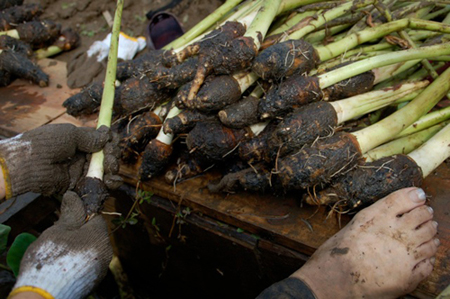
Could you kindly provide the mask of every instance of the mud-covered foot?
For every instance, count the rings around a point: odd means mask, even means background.
[[[395,192],[358,213],[348,225],[324,243],[304,266],[291,275],[301,279],[310,286],[317,298],[395,298],[413,291],[421,281],[425,279],[433,271],[434,258],[439,242],[435,237],[437,230],[437,223],[432,220],[433,212],[431,208],[425,205],[426,198],[422,189],[414,188],[407,188]]]

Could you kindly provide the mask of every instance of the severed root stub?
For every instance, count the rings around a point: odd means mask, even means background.
[[[20,53],[26,56],[27,57],[32,57],[33,53],[33,51],[29,45],[23,41],[20,40],[9,36],[7,35],[4,35],[0,36],[0,49],[8,49],[18,53]]]
[[[230,105],[226,107],[218,113],[221,122],[225,125],[229,127],[236,128],[243,128],[250,125],[257,123],[259,120],[258,116],[258,112],[259,98],[251,96],[244,98],[236,103]]]
[[[259,114],[262,119],[267,119],[281,116],[297,107],[304,105],[311,102],[322,100],[322,91],[320,88],[318,77],[307,77],[300,75],[294,75],[281,83],[277,86],[274,85],[268,92],[266,96],[261,99],[258,110]]]
[[[185,110],[175,116],[166,119],[163,125],[163,130],[165,134],[171,134],[176,135],[182,133],[187,133],[195,126],[197,122],[201,121],[212,120],[217,116],[203,113],[197,110]]]
[[[290,40],[276,44],[262,51],[255,59],[252,66],[252,71],[263,79],[267,80],[271,79],[276,80],[296,74],[300,74],[307,73],[313,69],[319,61],[319,58],[317,53],[311,44],[301,39],[302,40]]]
[[[185,60],[185,59],[194,55],[198,53],[206,53],[210,51],[217,45],[224,45],[230,42],[234,38],[242,36],[245,32],[245,27],[239,22],[232,22],[228,21],[223,25],[219,28],[212,31],[199,41],[187,46],[181,51],[177,55],[179,63]]]
[[[130,120],[124,120],[117,129],[120,133],[121,136],[119,144],[121,152],[121,159],[126,162],[134,162],[138,157],[150,140],[156,137],[161,127],[161,120],[158,115],[157,115],[151,111],[147,111],[134,117]]]
[[[150,179],[161,171],[167,166],[168,162],[173,150],[171,143],[170,145],[160,141],[158,139],[154,139],[149,142],[145,148],[143,156],[141,165],[139,171],[139,176],[141,181],[146,181]]]
[[[244,129],[234,129],[223,126],[219,121],[202,121],[197,123],[195,127],[191,130],[186,139],[186,143],[188,148],[191,152],[195,151],[197,155],[201,155],[210,161],[221,161],[224,157],[233,152],[241,141],[242,141],[250,134]]]
[[[272,161],[269,150],[271,144],[273,139],[273,133],[277,126],[277,122],[273,121],[267,125],[261,133],[254,137],[246,140],[241,143],[238,149],[240,158],[244,161],[251,162],[255,162],[264,161],[268,162],[268,163]]]
[[[328,188],[319,192],[316,196],[308,195],[304,198],[308,204],[315,205],[326,205],[335,203],[344,210],[352,210],[362,208],[367,206],[395,191],[403,188],[421,185],[423,180],[421,168],[411,158],[406,155],[397,155],[382,158],[376,161],[367,163],[358,167],[344,175],[340,177]]]
[[[40,16],[43,12],[43,8],[38,4],[27,4],[19,6],[14,6],[0,11],[0,30],[3,31],[13,29],[18,24],[26,22],[31,20],[36,17]]]
[[[278,168],[276,171],[281,183],[286,190],[291,190],[302,189],[318,185],[329,182],[336,177],[343,174],[360,163],[362,154],[356,139],[353,135],[346,133],[339,133],[332,136],[319,140],[312,145],[304,148],[288,156],[278,159]]]
[[[56,40],[57,41],[53,44],[58,47],[64,51],[68,51],[72,50],[76,48],[80,45],[80,41],[81,43],[80,37],[76,31],[71,28],[67,28],[61,31],[61,36]]]
[[[199,54],[199,65],[190,89],[188,97],[188,100],[193,100],[207,76],[213,73],[217,75],[228,75],[240,70],[246,69],[250,67],[253,60],[257,53],[257,48],[253,38],[243,36],[235,39],[225,46],[223,45],[217,45],[216,47],[206,54],[203,53]]]
[[[223,75],[224,76],[210,77],[200,89],[196,97],[191,100],[185,97],[184,89],[177,94],[177,100],[186,107],[192,109],[196,109],[203,112],[211,112],[220,110],[226,106],[236,102],[241,98],[241,89],[236,79],[231,76]]]
[[[25,56],[22,54],[8,49],[4,49],[0,54],[0,71],[8,73],[13,77],[20,78],[31,81],[41,87],[46,87],[49,83],[49,79],[48,75],[43,72],[38,65],[35,64]]]
[[[63,103],[63,107],[65,107],[69,115],[77,117],[83,115],[90,115],[97,111],[100,105],[102,95],[103,91],[103,87],[102,83],[94,82],[88,86],[78,93],[65,100]]]
[[[216,193],[221,192],[230,192],[234,191],[238,189],[243,189],[249,191],[264,192],[269,190],[272,188],[271,175],[270,167],[262,163],[237,172],[227,174],[216,184],[212,183],[208,184],[208,188],[210,192]]]
[[[343,80],[332,85],[328,87],[323,90],[324,95],[324,99],[331,101],[343,99],[357,95],[365,93],[372,90],[374,84],[375,76],[372,71],[368,71],[344,80]],[[341,64],[340,66],[345,65]],[[331,70],[335,68],[329,69]]]
[[[311,103],[305,106],[300,107],[289,114],[279,123],[275,131],[271,145],[281,149],[279,156],[283,156],[297,149],[299,149],[306,144],[313,142],[317,137],[321,137],[329,135],[337,125],[338,121],[336,111],[330,103],[322,101],[321,102]]]
[[[89,215],[95,214],[99,212],[103,204],[109,195],[108,191],[104,183],[100,179],[91,177],[85,177],[77,184],[76,193],[79,195],[83,202],[86,210],[86,214]]]
[[[43,21],[31,21],[23,24],[19,24],[16,28],[18,32],[20,39],[32,45],[33,48],[42,48],[48,45],[53,43],[60,35],[61,25],[49,20],[45,20]]]

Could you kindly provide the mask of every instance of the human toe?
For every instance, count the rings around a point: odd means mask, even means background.
[[[398,220],[403,224],[409,226],[413,229],[417,229],[416,228],[432,219],[434,213],[432,208],[428,206],[424,205],[417,207],[410,211],[400,216],[402,217]]]
[[[411,243],[416,245],[419,246],[424,243],[425,243],[434,238],[437,232],[437,227],[438,225],[436,221],[431,221],[431,220],[421,225],[416,229],[412,231],[411,231],[410,235]]]
[[[433,257],[436,253],[438,247],[440,243],[439,239],[435,238],[427,242],[422,244],[413,251],[413,255],[414,257],[417,261],[421,261],[425,259],[429,259]]]
[[[427,278],[432,272],[434,267],[434,262],[435,258],[433,256],[432,258],[428,258],[421,261],[417,263],[414,267],[412,271],[412,275],[411,275],[407,292],[409,293],[410,292],[414,290],[420,282]]]
[[[389,215],[401,215],[410,211],[417,207],[424,205],[426,201],[426,197],[425,192],[420,188],[412,187],[398,190],[394,192],[382,199],[377,202],[371,206],[378,209],[383,209]]]

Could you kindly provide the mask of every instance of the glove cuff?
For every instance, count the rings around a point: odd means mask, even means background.
[[[5,191],[5,199],[8,199],[12,197],[12,191],[10,177],[8,169],[5,161],[3,157],[0,156],[0,165],[2,172],[4,181]]]
[[[8,299],[12,298],[15,295],[26,292],[32,292],[37,294],[46,299],[55,299],[51,294],[44,290],[37,287],[31,286],[22,286],[12,290],[12,291],[7,298]]]
[[[26,175],[30,173],[27,169],[21,169],[24,167],[23,162],[26,161],[31,154],[31,146],[29,142],[25,142],[21,140],[22,133],[15,137],[1,141],[0,142],[0,164],[1,165],[5,183],[6,199],[8,199],[19,194],[29,191],[27,186],[28,186]]]

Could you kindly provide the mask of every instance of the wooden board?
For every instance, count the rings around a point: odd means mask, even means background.
[[[70,89],[66,83],[66,63],[52,59],[43,59],[38,62],[44,72],[48,74],[50,79],[49,86],[42,88],[27,81],[23,80],[16,80],[10,85],[6,87],[0,88],[1,95],[0,102],[0,135],[7,137],[15,136],[18,132],[23,132],[43,125],[52,122],[68,122],[77,125],[93,126],[95,118],[91,118],[80,120],[66,114],[66,109],[61,105],[65,100],[71,96],[79,92],[79,89]]]
[[[303,254],[310,255],[324,242],[334,234],[351,219],[348,215],[343,215],[339,218],[337,214],[330,215],[329,211],[322,207],[318,209],[311,206],[300,206],[300,198],[293,196],[280,197],[242,192],[234,194],[211,194],[206,187],[208,182],[218,177],[213,173],[207,173],[201,176],[185,181],[174,186],[166,184],[162,177],[157,177],[146,183],[139,182],[139,187],[165,198],[172,200],[177,204],[189,206],[194,211],[199,212],[229,224],[242,228],[263,238]],[[450,274],[448,270],[450,263],[450,203],[448,196],[450,189],[450,169],[445,162],[424,181],[423,187],[429,197],[429,205],[433,207],[435,212],[435,220],[439,223],[438,236],[442,244],[437,251],[435,269],[430,277],[419,285],[413,294],[420,298],[433,298],[443,290],[450,282]],[[136,186],[137,166],[121,165],[121,172],[127,183]]]

